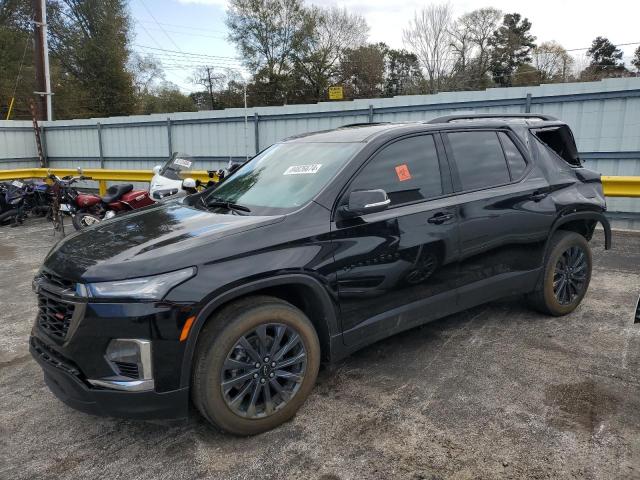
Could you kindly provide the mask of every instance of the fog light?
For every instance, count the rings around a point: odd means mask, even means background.
[[[152,390],[154,386],[151,355],[151,342],[147,340],[133,339],[113,339],[108,345],[105,356],[116,375],[112,377],[87,380],[94,385],[114,389],[135,391]]]

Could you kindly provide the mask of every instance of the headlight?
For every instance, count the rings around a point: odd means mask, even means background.
[[[107,298],[124,298],[150,300],[161,300],[172,288],[194,276],[196,272],[196,267],[189,267],[189,268],[158,275],[118,281],[93,283],[87,284],[87,289],[90,297]]]

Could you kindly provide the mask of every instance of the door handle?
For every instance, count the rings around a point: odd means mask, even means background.
[[[548,196],[548,192],[536,191],[530,196],[530,199],[534,201],[534,202],[538,202],[542,200]]]
[[[448,212],[438,212],[428,219],[428,223],[435,224],[439,225],[455,217],[454,216],[453,214]]]

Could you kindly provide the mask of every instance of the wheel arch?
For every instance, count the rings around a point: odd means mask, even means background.
[[[572,231],[585,237],[589,242],[596,224],[599,223],[603,226],[605,241],[605,250],[611,249],[611,229],[609,221],[602,212],[592,211],[583,211],[568,213],[557,218],[553,224],[546,239],[542,261],[542,267],[536,282],[536,288],[540,288],[544,275],[544,267],[546,263],[549,249],[550,241],[554,233],[559,230]]]
[[[553,224],[546,242],[545,251],[545,256],[551,236],[558,230],[564,230],[573,231],[582,235],[589,241],[596,224],[600,223],[604,229],[605,249],[608,250],[611,248],[611,228],[608,220],[603,213],[594,211],[584,211],[582,212],[573,212],[560,216]]]
[[[196,317],[186,344],[182,364],[180,386],[184,387],[189,385],[195,352],[199,336],[205,324],[223,307],[230,303],[244,297],[256,295],[269,295],[287,301],[301,310],[308,316],[315,328],[320,342],[322,361],[331,361],[333,354],[332,339],[341,333],[334,303],[326,289],[319,280],[304,274],[288,274],[254,281],[233,288],[215,297],[204,306]]]

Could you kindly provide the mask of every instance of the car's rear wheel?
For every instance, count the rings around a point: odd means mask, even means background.
[[[586,293],[590,282],[592,269],[592,255],[588,242],[583,236],[576,233],[567,231],[559,231],[554,234],[549,243],[544,268],[544,275],[541,284],[536,291],[530,294],[529,299],[534,307],[544,313],[555,316],[565,315],[573,311],[580,304]]]
[[[212,423],[225,431],[240,435],[252,435],[274,428],[292,417],[307,398],[315,383],[320,362],[320,347],[315,329],[304,313],[292,305],[274,297],[254,296],[236,302],[226,307],[206,325],[198,340],[192,382],[192,399],[201,414]]]

